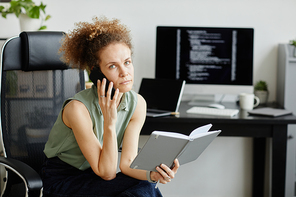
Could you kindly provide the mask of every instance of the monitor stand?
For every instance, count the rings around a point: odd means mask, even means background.
[[[215,100],[215,95],[194,95],[194,97],[191,101],[190,100],[188,104],[190,105],[199,106],[208,106],[210,104],[216,103]]]
[[[216,95],[195,95],[193,99],[192,100],[188,102],[188,104],[193,106],[208,107],[212,107],[217,108],[214,106],[210,106],[213,104],[217,104],[222,105],[219,107],[224,107],[220,102],[216,101],[215,96]]]

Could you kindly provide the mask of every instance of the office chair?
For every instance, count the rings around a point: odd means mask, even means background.
[[[34,32],[22,32],[19,36],[8,39],[2,47],[1,58],[1,116],[0,129],[3,154],[0,158],[1,178],[4,183],[1,196],[19,196],[15,193],[22,193],[21,196],[42,196],[42,182],[39,175],[44,159],[43,149],[48,137],[49,132],[55,121],[65,99],[71,97],[79,91],[85,88],[84,75],[83,71],[76,69],[72,69],[61,62],[58,52],[61,44],[60,42],[63,36],[63,32],[55,32],[38,31]]]

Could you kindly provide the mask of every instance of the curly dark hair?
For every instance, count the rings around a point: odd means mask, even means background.
[[[83,22],[75,23],[76,28],[65,35],[63,40],[62,45],[59,51],[62,53],[62,61],[74,68],[85,69],[89,71],[94,66],[99,66],[100,59],[99,55],[99,51],[108,45],[112,43],[125,43],[130,49],[132,52],[132,45],[131,41],[130,30],[117,19],[109,20],[104,16],[99,18],[95,17],[93,19],[93,23]]]

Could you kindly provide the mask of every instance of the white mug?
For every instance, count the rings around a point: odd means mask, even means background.
[[[239,98],[240,108],[244,110],[251,110],[255,107],[259,105],[260,101],[260,99],[256,96],[253,94],[245,93],[241,93],[239,96]],[[254,104],[254,100],[255,98],[256,102]]]

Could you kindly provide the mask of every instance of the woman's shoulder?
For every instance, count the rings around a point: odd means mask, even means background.
[[[91,96],[93,97],[97,97],[97,94],[95,86],[90,87],[92,88],[85,89],[80,91],[73,96],[76,97],[87,97]]]
[[[67,99],[64,103],[63,107],[65,107],[70,102],[75,101],[77,101],[73,103],[78,103],[75,105],[85,105],[88,109],[92,104],[93,103],[98,103],[96,102],[98,98],[96,94],[93,89],[94,88],[88,88],[90,89],[86,89],[82,90],[74,95],[73,97]]]
[[[124,93],[124,97],[126,97],[124,99],[128,102],[135,101],[133,102],[137,102],[138,98],[138,95],[135,91],[131,90],[128,92]]]

